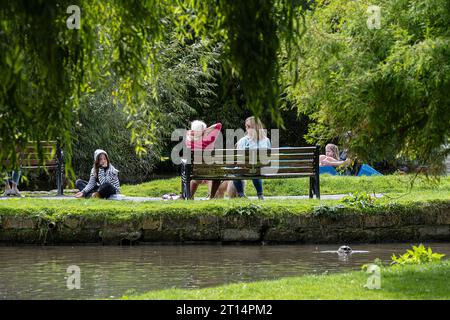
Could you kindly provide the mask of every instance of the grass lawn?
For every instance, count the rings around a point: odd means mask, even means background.
[[[358,191],[370,193],[407,193],[410,191],[411,183],[413,183],[412,191],[450,191],[450,176],[445,177],[441,177],[439,181],[433,181],[420,177],[415,178],[411,175],[394,175],[363,177],[347,176],[339,176],[321,175],[320,180],[321,194],[345,194]],[[176,192],[180,192],[180,177],[176,178],[157,180],[136,185],[126,185],[122,186],[122,193],[128,196],[161,197],[163,194]],[[305,178],[294,178],[292,179],[268,179],[264,180],[264,194],[267,196],[289,196],[308,195],[309,179]],[[201,185],[198,190],[196,196],[204,198],[207,194],[207,185]],[[246,194],[250,196],[255,196],[256,192],[250,182],[246,189]]]
[[[222,216],[235,213],[236,209],[246,208],[258,215],[266,216],[307,214],[312,212],[320,206],[331,207],[342,205],[342,201],[334,200],[300,199],[302,200],[288,199],[283,200],[273,199],[264,201],[245,199],[194,201],[175,200],[171,201],[148,201],[144,202],[122,201],[108,201],[100,199],[66,199],[62,200],[56,199],[52,200],[29,197],[31,198],[14,198],[0,201],[0,216],[5,215],[60,216],[64,216],[68,214],[95,217],[104,217],[110,219],[125,219],[144,215],[189,216],[205,214]],[[376,200],[376,208],[364,208],[352,207],[352,212],[368,213],[380,211],[388,206],[389,210],[394,210],[398,207],[406,212],[411,209],[433,205],[442,205],[447,206],[450,200],[450,192],[446,191],[416,191],[405,194],[391,193]]]
[[[243,199],[199,201],[185,201],[181,200],[165,201],[132,202],[128,201],[107,201],[99,199],[76,199],[52,200],[28,197],[0,200],[0,214],[43,215],[52,216],[69,214],[77,214],[93,216],[106,216],[117,219],[147,214],[183,215],[187,216],[199,214],[223,215],[236,208],[254,206],[259,214],[265,215],[300,214],[313,212],[317,206],[334,206],[342,203],[338,200],[318,200],[314,199],[290,200],[269,199],[262,201]],[[397,175],[365,177],[339,177],[326,175],[321,177],[322,194],[342,194],[359,191],[373,193],[384,193],[383,197],[377,199],[376,204],[382,206],[396,204],[413,207],[425,203],[447,203],[450,199],[450,177],[441,177],[439,181],[429,181],[419,178],[415,179],[413,189],[409,188],[413,176],[401,176]],[[164,180],[157,180],[137,185],[124,185],[122,191],[125,195],[142,196],[158,196],[164,193],[172,192],[179,189],[179,178]],[[266,195],[291,195],[306,194],[308,179],[285,179],[283,180],[265,180],[264,185]],[[206,186],[200,186],[199,195],[206,195],[207,190]],[[251,184],[247,189],[249,195],[254,194],[254,189]]]
[[[233,199],[201,201],[185,201],[181,200],[136,202],[128,201],[108,201],[100,199],[43,199],[32,197],[5,199],[0,201],[0,216],[11,215],[33,216],[46,217],[58,220],[68,214],[85,216],[90,218],[112,220],[138,219],[143,216],[161,215],[168,216],[180,216],[213,215],[222,216],[242,212],[262,216],[271,216],[294,215],[313,213],[319,206],[326,207],[343,206],[339,200],[327,200],[307,199],[298,200],[288,199],[267,199],[263,201],[244,199]],[[433,205],[448,207],[450,200],[450,177],[442,177],[438,183],[432,183],[418,179],[411,190],[407,188],[411,176],[353,177],[343,177],[323,176],[322,181],[322,193],[346,193],[360,191],[383,193],[383,197],[376,199],[376,208],[351,208],[345,212],[357,212],[365,214],[383,211],[392,212],[396,211],[408,214],[416,209],[425,210]],[[158,180],[138,185],[123,185],[123,193],[127,195],[146,196],[154,196],[176,190],[179,185],[179,179]],[[307,192],[306,184],[309,179],[287,179],[283,180],[268,180],[264,182],[267,195],[285,195],[294,194],[295,189]],[[255,192],[251,186],[247,189],[249,194]],[[206,187],[202,186],[201,192],[206,193]]]
[[[153,291],[137,296],[124,296],[123,299],[191,299],[196,300],[203,299],[230,300],[253,299],[259,300],[268,299],[341,299],[345,300],[364,299],[450,299],[450,259],[441,262],[418,265],[411,265],[398,268],[383,268],[381,274],[381,290],[371,290],[364,288],[369,274],[359,271],[347,273],[324,275],[308,275],[299,277],[285,278],[274,281],[264,281],[249,283],[240,283],[195,290],[172,289],[159,291]]]

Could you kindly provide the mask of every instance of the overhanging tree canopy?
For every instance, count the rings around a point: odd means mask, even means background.
[[[299,112],[310,116],[313,122],[309,129],[309,141],[323,143],[337,137],[343,138],[347,132],[351,130],[350,151],[367,162],[403,156],[423,164],[442,164],[442,159],[450,150],[442,147],[449,143],[450,125],[450,2],[446,0],[362,0],[358,1],[335,0],[331,1],[316,1],[316,9],[307,15],[306,33],[292,58],[298,59],[300,79],[296,84],[287,88],[287,96],[296,103]],[[379,29],[369,29],[367,22],[369,18],[367,10],[370,5],[378,5],[381,10],[381,25]]]
[[[239,78],[243,86],[248,106],[257,116],[267,110],[277,117],[277,103],[278,93],[277,76],[279,69],[277,54],[282,42],[289,49],[301,33],[302,0],[250,0],[246,1],[200,0],[93,1],[19,0],[0,2],[0,86],[0,159],[9,158],[14,165],[16,148],[28,140],[38,141],[59,138],[70,156],[70,130],[74,111],[78,106],[80,97],[95,90],[93,84],[108,80],[113,72],[118,78],[118,89],[111,93],[130,115],[145,112],[151,117],[153,110],[143,110],[147,86],[157,79],[158,68],[157,43],[162,39],[168,24],[175,25],[181,39],[188,41],[194,38],[205,37],[224,42],[223,62],[230,74]],[[69,15],[66,11],[69,5],[78,5],[81,9],[81,30],[68,29],[65,22]],[[158,129],[151,127],[133,137],[139,152],[141,145],[152,143],[152,130]]]

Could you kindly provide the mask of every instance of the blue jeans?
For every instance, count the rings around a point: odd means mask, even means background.
[[[233,183],[237,191],[237,193],[239,197],[243,197],[245,196],[244,192],[244,188],[242,180],[234,180]],[[252,181],[255,188],[257,192],[257,195],[263,195],[263,190],[262,179],[253,179]]]
[[[20,169],[18,172],[13,170],[11,176],[11,178],[8,178],[7,181],[10,185],[14,184],[18,185],[20,180],[21,173]]]

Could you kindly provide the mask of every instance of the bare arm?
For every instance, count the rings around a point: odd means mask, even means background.
[[[334,159],[334,158],[323,155],[320,155],[319,160],[321,166],[331,166],[336,167],[349,163],[347,160],[343,161]]]

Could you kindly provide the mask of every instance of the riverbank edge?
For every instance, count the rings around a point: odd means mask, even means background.
[[[121,300],[234,300],[328,300],[416,300],[448,300],[450,296],[450,286],[447,280],[450,269],[450,259],[438,262],[394,267],[380,267],[380,288],[371,290],[364,286],[368,284],[370,275],[363,271],[355,271],[340,273],[308,274],[295,277],[288,277],[275,280],[267,280],[226,284],[213,287],[197,289],[168,289],[152,291],[143,294],[127,295],[122,296]]]
[[[124,214],[118,220],[119,209],[90,214],[68,213],[52,215],[42,213],[42,208],[36,209],[35,215],[28,209],[22,215],[18,209],[13,213],[0,212],[0,244],[6,245],[23,244],[93,244],[120,245],[146,243],[230,243],[235,242],[254,243],[367,243],[425,241],[450,241],[450,201],[432,201],[426,202],[377,206],[373,208],[355,208],[338,205],[330,206],[317,206],[305,211],[295,209],[283,210],[283,206],[269,207],[248,205],[219,209],[214,212],[200,211],[195,214],[183,214],[181,208],[178,215],[172,208],[161,208],[156,212],[147,213],[144,211],[131,214]]]

